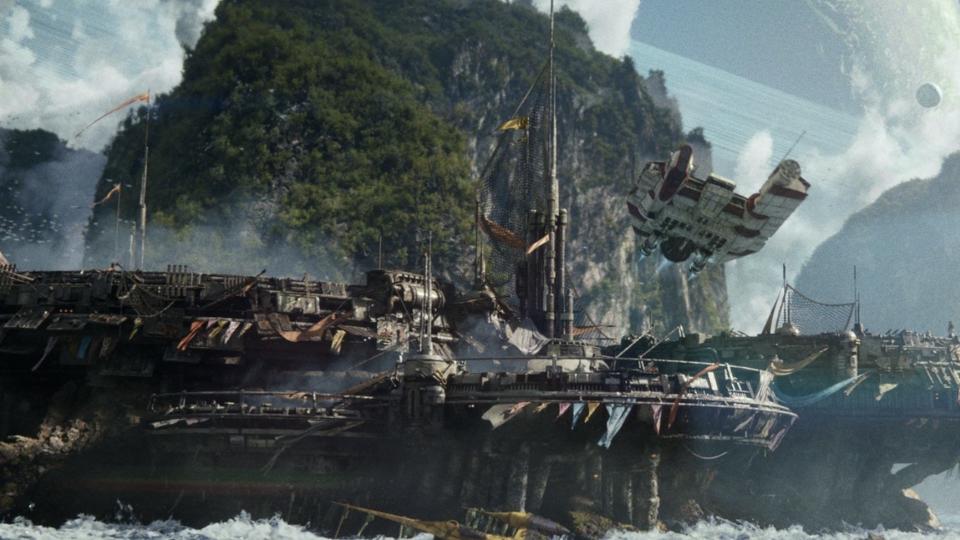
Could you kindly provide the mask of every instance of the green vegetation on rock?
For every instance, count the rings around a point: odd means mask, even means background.
[[[359,272],[377,265],[378,240],[382,233],[385,265],[416,268],[426,233],[433,233],[436,267],[454,280],[468,277],[475,174],[491,151],[497,125],[507,118],[541,68],[547,55],[548,18],[529,7],[495,0],[417,0],[401,3],[385,0],[288,0],[266,3],[249,0],[224,0],[185,63],[183,82],[168,95],[160,96],[150,124],[150,178],[148,200],[153,233],[148,243],[148,267],[177,262],[208,270],[251,272],[264,268],[273,273],[310,273],[324,278],[356,279]],[[560,171],[565,206],[571,207],[572,271],[584,271],[589,264],[609,278],[596,291],[587,279],[579,292],[597,320],[614,311],[615,327],[636,321],[644,306],[635,304],[651,286],[631,275],[635,270],[626,258],[610,259],[610,253],[621,252],[629,230],[622,202],[644,158],[663,158],[683,137],[678,113],[662,105],[663,74],[639,77],[631,60],[611,58],[592,49],[582,18],[565,8],[557,14],[557,46]],[[96,194],[103,196],[117,180],[137,185],[143,164],[144,114],[142,109],[127,121],[108,151],[109,161]],[[88,241],[88,263],[101,265],[115,256],[109,208],[99,208]],[[135,216],[136,194],[124,193],[122,213],[127,220]],[[689,324],[690,313],[677,315]]]

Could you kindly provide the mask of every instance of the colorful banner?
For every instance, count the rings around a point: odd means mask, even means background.
[[[145,93],[131,97],[100,116],[91,122],[75,134],[75,138],[80,136],[84,131],[109,115],[137,102],[144,102],[149,103],[150,99],[149,91]]]
[[[599,408],[600,404],[599,402],[588,402],[587,407],[587,414],[584,420],[584,423],[587,423]]]
[[[178,351],[186,351],[190,343],[206,325],[206,321],[199,320],[193,322],[187,335],[178,343],[177,348]]]
[[[662,405],[657,404],[655,405],[651,405],[651,409],[654,429],[656,434],[659,435],[661,428],[662,409]]]
[[[606,431],[598,442],[598,445],[605,448],[609,448],[614,438],[621,429],[633,408],[633,404],[606,404],[608,416],[606,427]]]
[[[95,207],[107,202],[116,194],[120,193],[121,189],[121,184],[117,183],[102,199],[92,204],[91,207]]]
[[[56,346],[59,340],[59,337],[49,337],[42,356],[38,362],[32,367],[31,371],[36,371],[43,363]]]
[[[230,341],[234,334],[240,326],[241,322],[239,321],[229,321],[227,328],[223,335],[222,339],[222,343],[226,344]]]
[[[513,404],[500,404],[491,406],[484,414],[481,418],[491,423],[493,429],[498,428],[521,412],[523,408],[527,406],[530,402],[520,402]]]
[[[572,406],[572,420],[571,429],[574,429],[579,419],[582,415],[585,409],[585,403],[574,403]]]

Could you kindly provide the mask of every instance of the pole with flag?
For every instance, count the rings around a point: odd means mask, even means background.
[[[125,108],[138,102],[145,102],[149,104],[150,98],[150,92],[148,92],[134,96],[124,101],[95,119],[81,129],[75,134],[75,138],[79,137],[89,128],[108,116]]]
[[[108,202],[116,194],[116,206],[115,229],[115,242],[114,257],[116,261],[119,261],[120,256],[119,251],[119,236],[120,214],[120,203],[122,188],[120,183],[116,183],[112,189],[101,199],[95,202],[91,205],[91,209]]]
[[[141,183],[140,206],[140,218],[138,226],[140,230],[140,264],[142,268],[144,259],[143,255],[145,244],[146,205],[145,201],[147,172],[147,162],[149,151],[150,90],[144,93],[136,95],[120,103],[95,119],[81,129],[75,134],[75,138],[79,138],[85,131],[106,117],[131,105],[141,102],[146,103],[147,111],[144,142],[145,146],[143,175]],[[94,207],[106,202],[116,193],[117,201],[115,231],[115,251],[117,259],[119,259],[119,236],[121,188],[119,182],[104,198],[93,204]],[[133,241],[131,237],[131,266],[134,262]]]
[[[116,186],[117,192],[116,212],[115,219],[115,241],[114,260],[118,262],[121,260],[121,255],[119,251],[119,234],[120,222],[121,202],[122,190],[121,185],[119,182]]]

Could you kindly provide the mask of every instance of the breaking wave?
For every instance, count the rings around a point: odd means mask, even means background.
[[[718,520],[707,520],[699,523],[681,532],[618,532],[608,535],[605,540],[761,540],[865,540],[869,538],[879,538],[885,540],[903,540],[960,539],[960,522],[945,526],[943,531],[927,533],[894,531],[870,530],[852,527],[848,531],[821,534],[806,532],[799,525],[779,530],[772,527],[762,528],[755,525]]]
[[[13,522],[0,524],[0,539],[37,540],[232,540],[257,540],[261,539],[280,540],[320,540],[326,538],[313,533],[302,526],[290,524],[277,517],[269,519],[253,519],[245,512],[236,517],[225,521],[210,524],[198,529],[187,527],[175,520],[157,521],[147,524],[102,522],[90,516],[82,515],[65,523],[57,528],[36,525],[24,518],[17,518]]]
[[[18,518],[8,523],[0,523],[0,540],[241,540],[329,540],[328,538],[309,531],[307,527],[288,523],[278,517],[267,519],[254,519],[245,512],[232,519],[207,525],[198,529],[185,526],[175,520],[157,521],[147,524],[102,522],[90,516],[81,515],[56,528],[36,525],[24,518]],[[933,533],[922,533],[891,531],[871,531],[855,528],[842,532],[823,534],[808,533],[798,526],[784,529],[766,528],[719,520],[703,521],[681,532],[633,532],[621,531],[612,533],[604,540],[697,540],[706,539],[731,540],[862,540],[871,532],[886,540],[960,539],[960,518],[946,521],[945,531]],[[428,540],[430,535],[420,534],[412,540]],[[376,537],[380,540],[393,540],[385,537]]]

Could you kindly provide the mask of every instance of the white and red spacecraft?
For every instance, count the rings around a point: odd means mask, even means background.
[[[694,274],[709,264],[718,264],[757,252],[806,198],[810,184],[801,177],[800,165],[794,160],[786,159],[780,162],[757,193],[746,197],[735,193],[735,183],[714,173],[701,180],[694,176],[693,151],[689,145],[684,145],[671,154],[669,161],[648,162],[640,175],[636,186],[628,196],[627,206],[635,232],[640,236],[640,249],[643,255],[649,255],[658,249],[667,260],[677,263],[692,259],[690,270]]]

